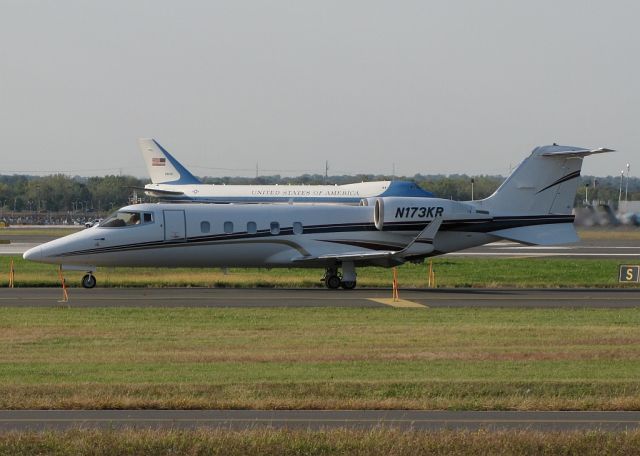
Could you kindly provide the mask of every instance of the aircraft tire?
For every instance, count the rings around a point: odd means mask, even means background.
[[[341,284],[342,288],[346,290],[351,290],[355,288],[356,286],[356,281],[342,281]]]
[[[90,289],[95,287],[97,282],[95,278],[92,274],[85,274],[87,275],[83,276],[82,281],[81,283],[83,288]]]
[[[327,288],[332,289],[337,289],[339,288],[341,284],[341,280],[339,276],[335,275],[330,275],[325,278],[325,284]]]

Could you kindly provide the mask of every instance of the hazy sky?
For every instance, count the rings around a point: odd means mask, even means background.
[[[85,175],[101,175],[120,172],[141,176],[147,175],[135,139],[153,136],[197,175],[253,175],[257,161],[262,174],[323,173],[325,160],[329,160],[330,174],[390,173],[394,164],[397,175],[442,173],[505,174],[537,145],[553,143],[619,149],[617,154],[587,158],[582,174],[615,175],[630,161],[632,175],[640,176],[640,2],[569,0],[504,1],[492,0],[440,1],[180,1],[0,0],[0,173],[62,172]]]

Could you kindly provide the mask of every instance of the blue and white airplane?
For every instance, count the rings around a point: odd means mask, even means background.
[[[356,267],[367,265],[390,267],[505,239],[527,244],[552,245],[578,241],[573,222],[572,210],[584,156],[612,151],[604,148],[594,150],[554,145],[536,148],[490,197],[482,200],[459,202],[437,198],[377,197],[370,204],[361,206],[326,204],[253,204],[249,205],[175,204],[142,204],[123,207],[96,226],[27,250],[24,259],[60,265],[64,268],[87,271],[82,283],[87,289],[96,285],[94,274],[97,266],[228,267],[309,267],[325,269],[324,282],[328,288],[354,289],[356,282]]]
[[[152,183],[145,186],[144,190],[147,195],[155,197],[162,201],[181,202],[234,203],[294,202],[359,204],[363,199],[381,196],[432,197],[431,193],[422,189],[416,183],[404,181],[382,181],[366,182],[342,185],[222,185],[204,184],[191,173],[154,139],[139,139],[138,142]]]

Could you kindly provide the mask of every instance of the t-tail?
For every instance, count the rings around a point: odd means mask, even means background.
[[[150,138],[142,138],[138,140],[139,147],[144,159],[152,183],[157,184],[171,184],[178,185],[201,184],[202,182],[192,174],[155,140]]]
[[[548,245],[575,242],[579,240],[573,226],[573,209],[583,158],[590,155],[614,151],[611,149],[603,148],[592,150],[578,147],[554,145],[536,147],[532,152],[512,173],[494,193],[486,199],[473,202],[478,209],[488,210],[492,216],[505,221],[505,228],[490,233],[498,237],[524,243]]]

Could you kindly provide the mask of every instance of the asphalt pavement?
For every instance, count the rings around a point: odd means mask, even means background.
[[[0,307],[50,307],[60,305],[75,307],[387,307],[470,307],[543,308],[617,308],[640,307],[640,287],[613,289],[446,289],[400,290],[400,300],[395,302],[391,299],[392,291],[388,289],[329,290],[325,289],[263,289],[177,288],[100,288],[88,289],[76,288],[68,289],[69,302],[61,302],[63,295],[61,288],[25,288],[3,289],[0,295]]]
[[[177,429],[222,428],[233,430],[264,428],[283,428],[316,430],[334,428],[369,429],[376,428],[393,428],[405,430],[504,430],[511,429],[549,431],[599,430],[612,431],[622,431],[640,428],[640,412],[635,411],[627,412],[568,411],[550,412],[508,411],[418,411],[396,410],[22,410],[0,410],[0,431],[18,430],[26,431],[62,430],[84,428],[112,429],[133,428]]]

